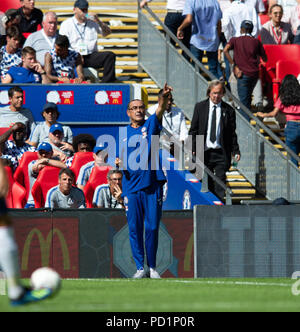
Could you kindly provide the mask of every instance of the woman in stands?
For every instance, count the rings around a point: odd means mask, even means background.
[[[280,112],[284,113],[286,117],[287,122],[285,130],[286,144],[297,156],[300,152],[300,85],[297,79],[294,75],[286,75],[281,84],[279,92],[279,97],[275,104],[272,112],[266,113],[258,112],[257,115],[262,118],[270,117],[274,117]],[[298,168],[298,163],[295,158],[291,158],[291,160]]]

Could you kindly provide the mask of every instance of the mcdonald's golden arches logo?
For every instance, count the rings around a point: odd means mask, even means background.
[[[39,241],[41,254],[41,260],[42,266],[49,266],[50,260],[50,252],[52,245],[53,236],[57,235],[59,239],[62,251],[63,259],[63,266],[64,270],[70,270],[70,258],[68,246],[66,242],[65,238],[62,232],[58,228],[51,229],[46,238],[45,239],[43,235],[39,229],[34,228],[29,233],[25,242],[22,256],[22,260],[21,267],[24,272],[28,269],[28,262],[31,248],[31,244],[35,235],[36,235]]]

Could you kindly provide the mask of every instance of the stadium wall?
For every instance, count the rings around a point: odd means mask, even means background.
[[[263,206],[226,206],[220,207],[198,206],[194,208],[194,233],[196,245],[194,249],[196,253],[195,258],[195,277],[216,278],[250,278],[291,277],[294,272],[300,270],[300,209],[298,205],[280,206]]]
[[[136,270],[131,254],[125,212],[116,210],[91,209],[87,210],[11,210],[19,252],[22,278],[28,278],[35,269],[42,266],[50,266],[57,270],[63,278],[118,278],[131,277]],[[193,226],[193,216],[192,211],[164,211],[160,229],[157,262],[158,270],[163,277],[190,278],[194,276]]]

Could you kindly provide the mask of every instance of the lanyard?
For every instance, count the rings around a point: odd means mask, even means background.
[[[282,28],[279,29],[279,31],[280,35],[278,36],[275,29],[274,28],[273,23],[271,26],[273,33],[274,36],[276,40],[277,44],[281,44],[282,38]]]
[[[169,114],[170,114],[171,125],[170,123],[169,123],[167,119],[165,114],[164,113],[164,118],[171,131],[173,130],[173,124],[172,113],[172,109]]]
[[[51,48],[52,50],[54,47],[55,41],[55,37],[52,38],[52,42],[46,34],[45,33],[43,29],[42,32],[42,33],[47,42]]]
[[[87,24],[87,22],[85,23],[84,28],[82,33],[80,32],[76,23],[74,19],[73,22],[73,23],[77,31],[80,36],[81,40],[84,41],[85,32]]]

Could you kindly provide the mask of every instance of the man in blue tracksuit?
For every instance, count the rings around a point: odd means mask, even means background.
[[[147,276],[147,272],[144,269],[144,224],[145,226],[145,244],[147,263],[150,269],[150,278],[161,278],[156,270],[156,257],[158,242],[159,225],[162,212],[163,185],[166,181],[160,162],[158,145],[153,143],[159,141],[159,134],[162,129],[162,117],[168,102],[168,96],[172,90],[166,83],[164,88],[162,97],[155,113],[145,121],[145,106],[142,100],[134,100],[129,103],[127,111],[131,124],[126,128],[124,136],[120,138],[120,157],[116,161],[116,165],[122,167],[123,175],[122,183],[124,202],[126,210],[129,229],[129,235],[132,252],[137,268],[134,278],[143,278]]]

